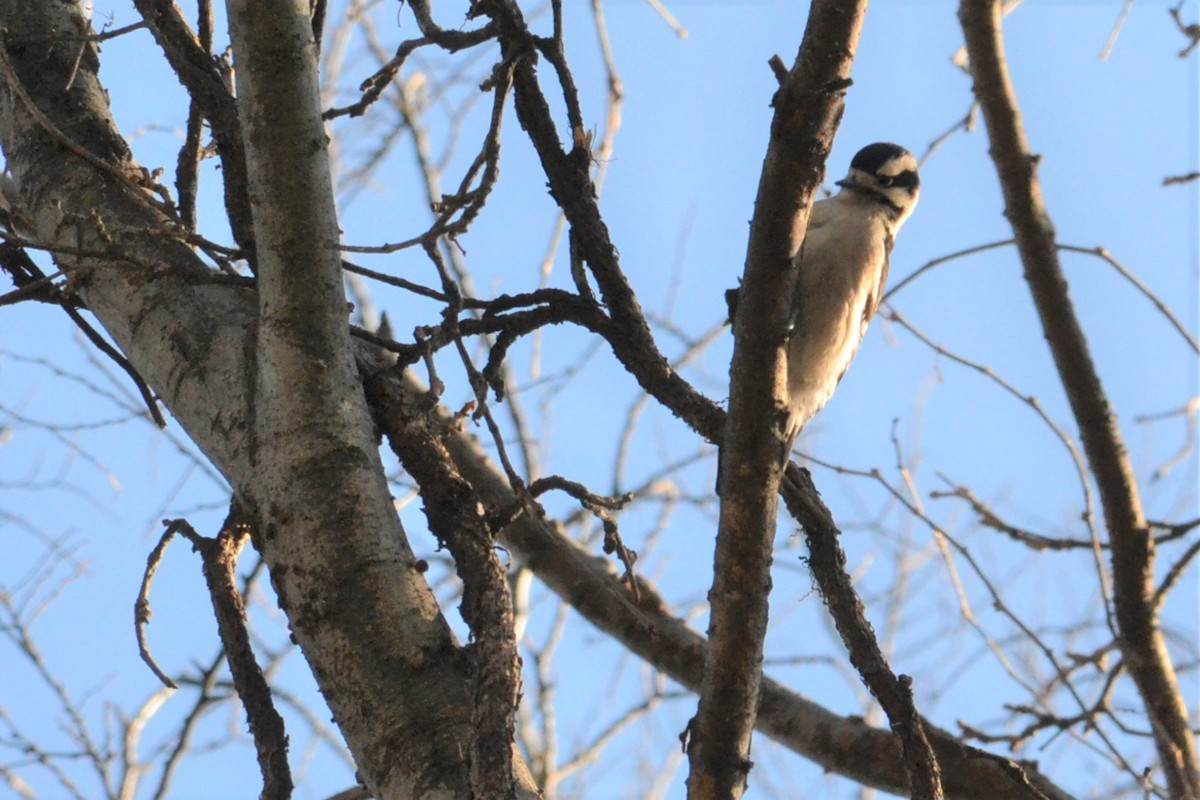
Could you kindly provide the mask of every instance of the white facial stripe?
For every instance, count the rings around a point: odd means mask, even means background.
[[[890,177],[894,177],[908,171],[917,171],[917,165],[914,157],[907,153],[900,157],[891,159],[884,164],[878,171],[879,175]]]

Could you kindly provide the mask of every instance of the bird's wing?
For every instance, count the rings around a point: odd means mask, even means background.
[[[879,272],[878,284],[870,289],[864,309],[862,323],[864,333],[868,324],[875,314],[882,299],[886,289],[890,263],[890,254],[893,248],[895,239],[892,231],[888,230],[885,237],[881,268]]]
[[[805,253],[810,241],[821,235],[817,232],[826,226],[833,216],[833,203],[831,199],[814,202],[810,215],[804,241],[795,259],[796,263],[803,269]],[[787,328],[789,335],[798,327],[801,313],[803,288],[804,281],[798,278],[795,286],[792,305]]]

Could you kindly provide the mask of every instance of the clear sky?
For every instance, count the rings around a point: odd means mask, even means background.
[[[132,609],[145,561],[166,517],[186,516],[204,532],[223,519],[227,490],[175,425],[161,434],[140,418],[133,389],[52,307],[24,304],[0,309],[0,583],[16,598],[52,540],[71,553],[42,592],[78,564],[79,572],[34,627],[43,655],[99,732],[110,702],[128,712],[158,688],[133,643]],[[626,96],[601,203],[623,262],[669,358],[685,351],[673,329],[696,338],[723,321],[723,291],[738,282],[770,118],[771,54],[792,61],[803,30],[805,3],[696,0],[666,4],[688,33],[681,39],[641,0],[610,0],[605,11]],[[1009,65],[1053,222],[1062,244],[1106,248],[1197,336],[1197,183],[1163,187],[1163,178],[1198,170],[1197,55],[1176,57],[1185,43],[1160,0],[1134,3],[1106,60],[1100,57],[1124,3],[1028,1],[1005,22]],[[1103,643],[1096,576],[1084,557],[1021,551],[975,525],[963,503],[929,494],[964,484],[1012,523],[1048,535],[1084,539],[1083,492],[1067,450],[1033,411],[978,374],[940,356],[896,323],[878,318],[835,398],[800,440],[799,450],[823,462],[882,475],[900,487],[893,431],[930,517],[969,548],[1017,611],[1052,638],[1059,653]],[[886,595],[906,558],[919,585],[898,613],[894,667],[915,676],[919,707],[947,729],[959,720],[1005,730],[1003,704],[1029,700],[963,620],[929,529],[902,512],[875,481],[813,465],[814,479],[846,533],[844,543],[878,629],[888,630]],[[1064,254],[1071,292],[1139,478],[1149,519],[1178,522],[1197,517],[1196,454],[1155,478],[1193,435],[1181,418],[1138,420],[1182,408],[1197,392],[1197,355],[1149,300],[1098,258]],[[951,1],[881,0],[870,9],[827,180],[839,178],[858,147],[877,140],[893,140],[920,154],[971,109],[970,79],[951,62],[963,41]],[[1002,247],[932,269],[892,298],[892,308],[944,348],[993,369],[1076,439],[1013,248]],[[602,348],[565,386],[534,379],[528,341],[513,349],[514,367],[543,446],[544,468],[606,492],[614,489],[613,459],[637,386]],[[950,136],[922,166],[922,198],[891,259],[892,286],[933,259],[1010,237],[981,119],[973,131]],[[462,245],[481,296],[535,288],[555,217],[535,155],[511,114],[505,128],[500,185]],[[804,550],[785,521],[780,528],[768,653],[769,673],[839,713],[866,714],[861,688],[844,663],[801,558]],[[177,83],[144,30],[103,44],[101,71],[117,120],[143,166],[172,170],[187,109]],[[555,673],[564,758],[641,697],[652,679],[573,614]],[[639,567],[703,631],[716,505],[681,506],[658,531],[661,500],[623,516],[623,535],[644,555]],[[150,644],[168,673],[214,657],[215,632],[195,555],[176,542],[156,579]],[[696,705],[686,694],[628,729],[570,787],[574,797],[623,798],[678,759],[678,735]],[[402,141],[360,194],[343,196],[345,242],[377,245],[422,233],[428,218],[407,142]],[[235,709],[208,718],[201,742],[241,736],[242,745],[197,756],[183,766],[174,798],[242,797],[257,794],[258,776],[244,722]],[[702,497],[712,488],[712,452],[662,410],[641,417],[622,490],[643,481],[667,460],[710,454],[672,477],[681,496]],[[68,747],[44,687],[7,642],[0,641],[0,704],[23,731],[58,750]],[[760,739],[751,796],[852,798],[854,790]],[[567,3],[567,51],[591,126],[604,132],[604,80],[587,3]],[[1041,759],[1059,784],[1084,796],[1104,796],[1109,763],[1067,736],[1039,739],[1021,756]],[[1193,567],[1163,613],[1185,690],[1196,714],[1198,580]],[[315,746],[289,711],[299,798],[321,798],[352,784],[352,774],[326,746]],[[983,630],[1002,643],[1019,642],[1019,674],[1044,679],[1052,669],[1015,636],[967,565],[956,562]],[[684,373],[715,400],[725,398],[731,341],[726,332]],[[542,339],[540,374],[549,377],[578,362],[590,340],[576,331],[551,329]],[[436,309],[380,290],[374,296],[402,335],[436,319]],[[448,190],[471,158],[491,101],[485,97],[463,127],[463,147],[449,162]],[[411,15],[389,3],[376,16],[378,36],[388,49],[416,33]],[[437,280],[418,252],[362,261],[431,286]],[[202,214],[207,235],[224,242],[216,172],[206,164]],[[282,665],[278,683],[311,703],[315,692],[298,652]],[[149,725],[144,757],[192,702],[184,691]],[[420,554],[434,551],[416,501],[401,512]],[[96,1],[95,18],[118,27],[136,21],[130,4]],[[286,641],[277,613],[257,603],[266,648]],[[475,61],[447,101],[469,97],[490,61]],[[339,124],[348,163],[361,156],[360,123]],[[538,591],[533,638],[544,637],[555,608]],[[343,84],[351,88],[370,71],[361,58],[349,60]],[[1139,741],[1121,745],[1138,770],[1153,753]],[[458,408],[467,395],[449,366],[447,405]],[[438,4],[444,26],[460,24],[459,4]],[[0,763],[13,759],[10,733],[0,720]],[[21,773],[48,798],[57,796],[40,772]],[[562,251],[549,282],[570,287]],[[664,795],[682,797],[685,763]],[[440,109],[431,116],[433,141],[447,128]],[[1200,20],[1198,3],[1188,0],[1184,20]],[[411,65],[435,73],[443,58]],[[571,506],[552,497],[550,510],[565,514]],[[454,602],[446,615],[462,629]],[[1069,636],[1059,629],[1089,619]],[[1183,550],[1163,549],[1167,564]]]

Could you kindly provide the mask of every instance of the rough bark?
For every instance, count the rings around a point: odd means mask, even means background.
[[[793,260],[801,247],[815,191],[819,186],[841,114],[866,3],[813,2],[796,64],[780,81],[768,149],[759,185],[734,333],[729,410],[721,451],[721,504],[710,601],[709,650],[697,714],[689,726],[689,799],[741,797],[750,768],[749,749],[759,698],[764,637],[766,633],[779,482],[785,465],[786,365],[783,350],[796,275]]]
[[[395,513],[352,354],[338,248],[339,234],[319,99],[316,52],[305,2],[231,2],[227,4],[238,84],[238,108],[246,150],[249,194],[257,244],[258,314],[254,359],[255,401],[251,406],[253,482],[246,487],[255,511],[259,547],[291,627],[354,754],[367,787],[382,798],[463,793],[461,762],[437,745],[453,744],[467,723],[462,670],[428,670],[455,664],[453,638],[405,540]],[[399,683],[416,677],[427,686],[427,700],[443,704],[445,712],[429,730],[412,722],[428,716],[383,700]],[[391,763],[380,758],[388,749],[407,756]],[[414,771],[413,754],[429,766]],[[458,676],[448,687],[443,673]]]
[[[30,1],[0,4],[4,51],[10,68],[0,89],[0,135],[31,238],[70,251],[55,255],[72,287],[239,495],[256,504],[262,533],[258,542],[303,651],[357,761],[361,777],[378,798],[461,797],[466,792],[470,705],[467,665],[404,540],[387,488],[350,350],[341,280],[336,263],[332,194],[320,165],[324,144],[311,74],[289,96],[308,119],[269,118],[250,125],[249,146],[262,148],[286,128],[296,151],[282,157],[259,151],[254,174],[260,255],[272,263],[261,296],[249,285],[213,274],[181,239],[177,221],[155,200],[110,116],[94,49],[78,38],[87,29],[74,3]],[[310,40],[290,27],[275,31],[282,61],[301,72],[314,66]],[[286,191],[308,196],[307,205],[282,205],[310,230],[304,234],[269,216],[279,179],[296,178]],[[270,100],[253,94],[251,74],[272,59],[256,63],[240,41],[247,118],[254,118]],[[254,332],[262,299],[262,338]]]
[[[387,391],[400,379],[392,369],[363,353],[364,384],[372,410],[391,447],[418,486],[431,533],[451,552],[463,586],[462,613],[471,630],[472,702],[471,787],[475,797],[497,799],[513,796],[513,757],[501,763],[515,734],[514,713],[519,699],[521,662],[517,652],[512,605],[504,568],[496,554],[496,541],[488,521],[487,505],[451,459],[443,441],[456,424],[437,418],[429,393]]]

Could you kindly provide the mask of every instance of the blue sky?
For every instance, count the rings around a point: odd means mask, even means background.
[[[131,413],[69,376],[129,397],[130,385],[84,345],[61,312],[27,304],[0,310],[0,535],[6,547],[0,581],[10,592],[44,552],[43,537],[64,538],[84,570],[40,619],[35,632],[47,659],[98,725],[109,699],[129,709],[157,687],[137,656],[130,625],[138,581],[163,517],[187,515],[202,531],[224,517],[224,488],[198,465],[179,429],[158,433],[140,420],[109,424]],[[770,55],[793,59],[803,30],[804,3],[668,3],[689,35],[681,40],[641,1],[611,0],[605,11],[627,100],[601,203],[626,271],[648,311],[696,337],[724,318],[723,291],[738,281],[770,117]],[[1197,170],[1197,56],[1176,58],[1184,43],[1160,1],[1135,3],[1108,60],[1098,58],[1123,4],[1028,1],[1005,22],[1008,61],[1051,215],[1062,244],[1108,248],[1197,334],[1197,184],[1163,187],[1162,178]],[[1096,615],[1097,582],[1083,557],[1027,554],[976,528],[960,502],[928,497],[948,480],[968,486],[1012,522],[1048,534],[1082,538],[1081,489],[1066,451],[1032,412],[982,377],[939,356],[897,325],[878,319],[834,400],[806,431],[798,449],[820,460],[897,479],[892,426],[931,517],[972,550],[1020,613],[1050,629]],[[897,558],[916,559],[921,589],[903,609],[894,666],[917,677],[918,702],[937,723],[953,728],[957,719],[1003,728],[1000,704],[1028,699],[962,621],[928,528],[910,521],[871,480],[814,467],[814,477],[839,521],[864,596],[880,598],[895,581]],[[1159,481],[1151,477],[1186,441],[1183,419],[1138,423],[1138,416],[1177,410],[1198,393],[1196,355],[1147,300],[1098,259],[1064,255],[1071,292],[1130,452],[1150,519],[1180,521],[1197,516],[1195,454]],[[950,63],[962,42],[953,2],[877,2],[870,10],[827,180],[839,178],[860,145],[894,140],[918,153],[965,115],[971,103],[969,78]],[[1075,437],[1013,249],[1004,247],[933,269],[893,298],[896,311],[946,348],[995,370]],[[932,259],[1010,236],[982,125],[947,139],[922,168],[922,202],[901,236],[890,268],[894,285]],[[527,341],[513,349],[514,368],[541,428],[547,469],[609,492],[616,444],[637,386],[603,349],[556,397],[552,414],[537,409],[552,387],[533,383]],[[536,158],[511,114],[506,122],[501,181],[484,214],[461,242],[481,295],[532,289],[555,220]],[[768,671],[841,714],[863,713],[861,688],[829,655],[838,651],[786,520],[781,526],[768,657],[799,659]],[[185,113],[181,91],[144,31],[104,44],[101,70],[118,122],[143,166],[172,168]],[[565,752],[641,697],[648,674],[573,615],[556,674]],[[715,506],[679,509],[647,543],[663,505],[649,504],[623,517],[623,534],[645,556],[640,566],[682,610],[702,601],[710,578]],[[212,657],[214,631],[195,556],[177,542],[156,579],[151,647],[168,672]],[[576,780],[574,797],[624,798],[670,761],[695,700],[684,696],[618,738],[596,768]],[[402,142],[365,191],[343,207],[346,243],[377,244],[419,234],[428,220],[407,143]],[[257,791],[256,769],[241,718],[226,711],[209,720],[204,736],[215,741],[239,731],[244,745],[199,756],[180,773],[178,797],[247,796]],[[850,788],[761,741],[751,788],[760,796],[854,797]],[[567,49],[590,125],[604,125],[604,82],[585,4],[568,4]],[[628,483],[703,445],[665,412],[651,409],[638,425]],[[1188,698],[1196,700],[1197,577],[1194,567],[1165,613]],[[26,730],[61,744],[56,722],[44,715],[45,691],[26,667],[6,667],[0,702]],[[1065,736],[1022,755],[1043,759],[1062,786],[1105,795],[1094,776],[1112,768]],[[685,374],[710,396],[723,400],[731,341],[725,334]],[[327,750],[320,747],[296,797],[323,797],[350,784],[351,776]],[[554,329],[544,336],[542,375],[575,363],[589,339],[578,332]],[[380,290],[375,297],[403,333],[435,318],[436,309]],[[1013,634],[962,562],[968,595],[984,629],[1001,642]],[[360,261],[427,284],[437,282],[417,252]],[[491,98],[484,98],[464,128],[464,148],[450,161],[448,189],[472,157]],[[215,173],[206,165],[202,216],[209,236],[225,242]],[[388,47],[415,33],[411,17],[388,6],[376,19]],[[711,487],[713,460],[707,459],[674,476],[682,493],[702,496]],[[310,699],[314,690],[297,653],[284,665],[280,683]],[[417,551],[432,551],[417,502],[402,511]],[[127,4],[97,4],[96,17],[122,26],[135,20]],[[177,697],[150,727],[150,741],[167,730],[187,701]],[[536,591],[535,637],[546,632],[553,606]],[[448,406],[460,407],[466,391],[447,362]],[[282,643],[280,623],[259,607],[267,644]],[[293,764],[302,762],[306,739],[292,716]],[[662,326],[657,339],[669,358],[683,350]],[[561,251],[550,283],[570,286]],[[1076,635],[1079,648],[1099,641],[1095,624]],[[35,421],[77,425],[53,436]],[[871,608],[876,627],[886,628],[883,601]],[[1029,656],[1029,673],[1044,676],[1048,666]],[[666,795],[682,796],[683,767]],[[361,63],[345,79],[348,87],[367,74]],[[1150,758],[1145,745],[1133,743],[1130,757]],[[1196,2],[1188,2],[1184,20],[1200,18]],[[451,97],[473,93],[469,79]],[[434,139],[446,124],[433,114]],[[552,512],[571,508],[550,498]]]

